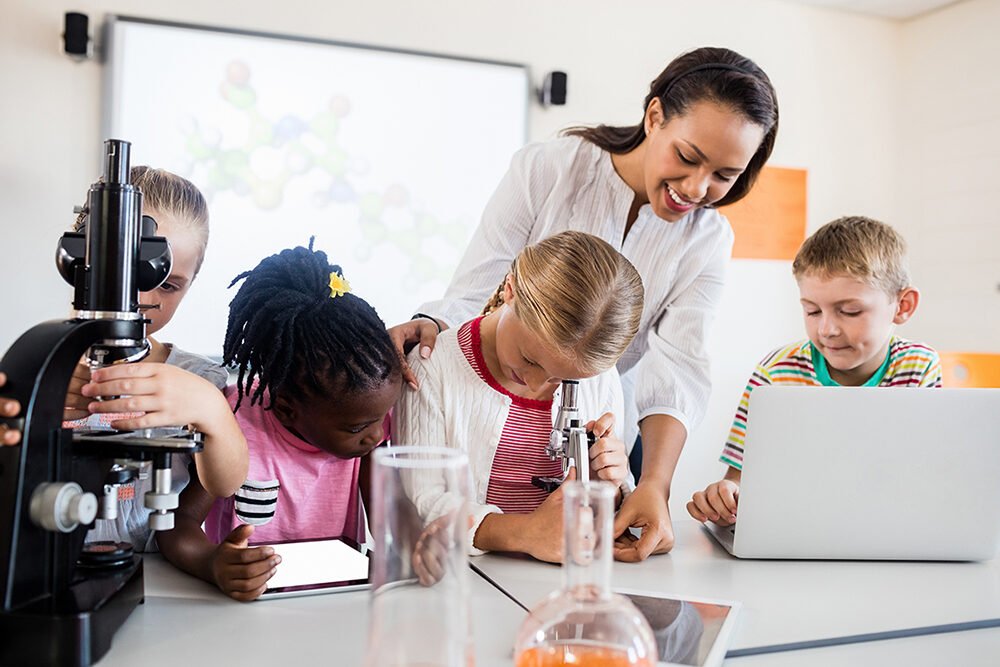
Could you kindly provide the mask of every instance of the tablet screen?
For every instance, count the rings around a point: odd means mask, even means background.
[[[268,544],[282,559],[273,577],[269,580],[264,594],[318,588],[331,588],[367,584],[369,574],[369,557],[342,538],[325,540],[288,542]]]
[[[647,619],[654,632],[660,664],[706,667],[721,664],[728,646],[738,604],[731,602],[714,602],[621,591],[626,595]]]

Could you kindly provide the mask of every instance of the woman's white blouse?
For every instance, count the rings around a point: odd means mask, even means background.
[[[645,301],[638,335],[617,364],[626,390],[625,441],[631,445],[640,419],[653,414],[667,414],[679,420],[689,432],[702,419],[710,392],[709,361],[705,347],[710,323],[722,295],[724,276],[733,245],[733,232],[726,218],[713,209],[698,209],[675,223],[658,218],[648,204],[642,207],[626,238],[624,225],[635,194],[616,172],[609,153],[580,138],[569,137],[528,145],[515,154],[510,167],[487,206],[482,219],[442,300],[422,305],[420,310],[455,326],[478,314],[505,276],[515,256],[524,247],[566,230],[587,232],[604,239],[631,261],[644,281]]]

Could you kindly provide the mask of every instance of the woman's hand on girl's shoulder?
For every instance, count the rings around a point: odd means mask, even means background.
[[[427,317],[420,317],[387,329],[389,335],[402,361],[403,379],[415,390],[419,389],[419,383],[415,375],[407,362],[407,354],[415,345],[420,344],[420,356],[425,359],[429,358],[435,345],[437,336],[443,328],[438,322]]]

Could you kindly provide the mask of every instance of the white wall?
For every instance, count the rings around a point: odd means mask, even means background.
[[[1000,352],[1000,215],[996,201],[1000,171],[1000,45],[995,31],[1000,24],[1000,3],[996,0],[968,0],[904,25],[901,44],[901,111],[898,130],[903,168],[898,177],[900,202],[895,220],[910,242],[914,283],[922,289],[923,303],[909,329],[941,350]]]
[[[699,1],[646,0],[612,3],[601,0],[508,0],[502,3],[477,0],[370,0],[363,2],[286,0],[280,3],[186,0],[158,4],[128,0],[78,0],[71,9],[87,13],[95,23],[107,12],[161,19],[278,32],[527,63],[538,80],[545,71],[561,68],[569,73],[569,103],[563,108],[531,110],[530,137],[543,140],[571,123],[637,123],[649,82],[677,53],[701,45],[726,45],[754,58],[772,77],[781,103],[781,128],[772,164],[809,169],[809,229],[844,213],[863,213],[896,222],[904,133],[899,123],[901,57],[937,40],[933,15],[913,26],[770,0]],[[31,0],[6,0],[0,34],[0,220],[5,256],[1,268],[0,350],[33,323],[65,314],[69,293],[51,264],[54,245],[99,169],[101,68],[97,62],[73,63],[58,50],[64,4]],[[733,264],[728,290],[711,341],[716,389],[703,426],[693,434],[675,480],[674,511],[677,515],[692,490],[720,472],[716,459],[738,397],[754,363],[773,346],[804,335],[788,263],[738,261]],[[987,20],[977,24],[976,13],[985,1],[956,6],[956,23],[976,27],[975,39],[986,42]],[[981,87],[960,76],[946,88],[967,100]],[[988,164],[967,173],[985,181]],[[994,77],[992,92],[994,129],[998,94]],[[969,39],[956,33],[943,44]],[[969,148],[982,149],[985,138]]]

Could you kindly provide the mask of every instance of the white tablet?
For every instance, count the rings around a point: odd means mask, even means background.
[[[270,546],[282,559],[274,575],[267,583],[267,587],[259,600],[359,590],[369,588],[369,552],[352,540],[342,537],[334,539],[281,542],[255,546]]]
[[[637,606],[650,623],[656,639],[659,665],[679,665],[699,667],[719,667],[725,658],[741,603],[675,596],[631,590],[615,589],[615,592],[625,595]]]

